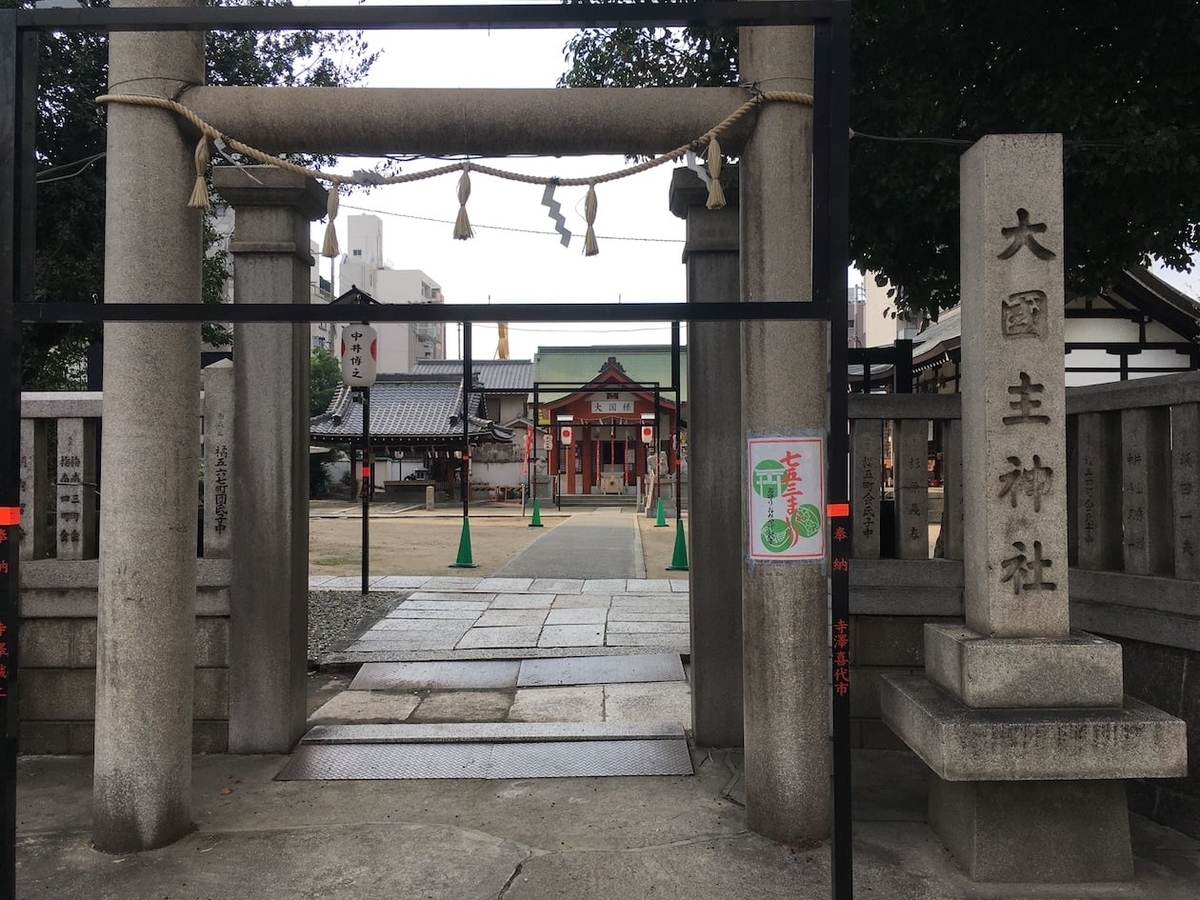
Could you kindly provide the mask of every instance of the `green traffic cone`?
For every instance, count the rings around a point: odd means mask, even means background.
[[[686,571],[689,569],[686,539],[683,524],[683,518],[677,519],[677,530],[673,556],[671,563],[667,568],[668,571]]]
[[[667,527],[663,505],[661,496],[659,496],[657,502],[656,513],[657,519],[654,527]]]
[[[531,521],[528,527],[544,527],[541,521],[540,512],[539,501],[537,497],[534,497],[533,500]]]
[[[478,566],[473,562],[470,533],[469,519],[464,515],[457,560],[449,567],[456,568],[474,568]]]

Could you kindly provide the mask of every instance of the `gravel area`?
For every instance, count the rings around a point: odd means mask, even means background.
[[[365,595],[358,591],[317,591],[309,591],[308,658],[310,664],[320,664],[327,653],[345,642],[357,637],[387,612],[408,596],[408,591],[390,592],[373,591]]]

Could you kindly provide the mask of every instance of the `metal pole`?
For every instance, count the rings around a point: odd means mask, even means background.
[[[848,367],[846,291],[849,165],[848,158],[850,37],[849,2],[835,3],[832,21],[818,23],[814,29],[814,81],[813,220],[817,225],[814,242],[813,295],[828,302],[830,353],[829,450],[827,460],[827,525],[830,542],[831,650],[832,787],[833,827],[831,845],[831,895],[834,900],[853,900],[853,844],[851,794],[850,714],[850,644],[849,576],[851,516],[848,479]]]
[[[472,330],[470,322],[463,322],[463,406],[462,415],[464,443],[460,478],[462,494],[463,518],[469,518],[469,493],[470,461],[469,436],[470,388],[472,384],[471,359],[472,348],[471,343]]]
[[[361,474],[362,518],[362,556],[361,593],[366,596],[369,586],[369,514],[371,494],[373,490],[373,465],[370,440],[370,387],[362,388],[363,434],[363,450]]]
[[[531,499],[536,498],[536,488],[537,484],[536,467],[538,444],[537,426],[539,418],[539,394],[537,385],[535,383],[533,393],[532,421],[530,426],[533,435],[530,447],[529,471],[527,473],[527,494]],[[549,455],[547,451],[547,471],[549,474]]]
[[[678,320],[671,323],[671,377],[676,399],[676,411],[674,417],[672,443],[674,459],[674,481],[676,516],[677,521],[682,519],[681,474],[681,441],[680,418],[682,410],[681,396],[680,335],[680,324]]]
[[[661,414],[660,399],[660,388],[656,385],[654,389],[654,442],[653,447],[654,455],[654,482],[659,501],[661,501],[661,484],[660,477],[661,473],[658,464],[658,455],[660,451],[660,418]]]

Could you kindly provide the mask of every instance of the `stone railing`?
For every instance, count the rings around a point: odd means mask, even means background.
[[[1148,642],[1200,651],[1200,442],[1200,372],[1075,389],[1068,392],[1068,488],[1070,527],[1072,618],[1079,627]]]
[[[20,482],[22,507],[20,673],[21,682],[20,743],[22,753],[91,753],[95,708],[96,627],[99,565],[98,509],[103,499],[100,483],[101,393],[25,393],[22,397]],[[233,368],[217,364],[204,372],[205,395],[198,399],[196,411],[205,424],[204,518],[198,550],[195,659],[194,746],[201,751],[223,750],[227,742],[228,696],[228,632],[231,572],[229,555],[227,495],[232,424],[229,385]],[[197,471],[197,509],[200,514],[200,475]]]
[[[1200,650],[1200,515],[1200,372],[1069,389],[1067,475],[1072,612],[1080,627],[1128,637]],[[852,538],[854,605],[864,613],[904,611],[908,615],[961,615],[962,501],[960,395],[854,395],[850,397]],[[930,477],[929,435],[940,434],[937,480]],[[889,438],[893,469],[890,480],[885,467]]]
[[[1072,627],[1111,637],[1123,645],[1125,692],[1187,721],[1191,734],[1200,733],[1200,710],[1194,702],[1200,682],[1200,372],[1067,389],[1067,491],[1069,516],[1070,610]],[[856,741],[867,746],[902,746],[879,720],[879,678],[886,673],[923,671],[923,623],[961,620],[963,613],[961,428],[959,395],[851,395],[851,496],[854,519],[851,578],[855,670],[852,709]],[[1187,779],[1131,782],[1130,807],[1190,833],[1200,834],[1200,759],[1193,758]],[[926,443],[931,433],[940,434],[940,488],[929,485]],[[924,523],[941,523],[940,552],[934,559]],[[895,467],[891,483],[885,486],[885,437],[890,432]]]

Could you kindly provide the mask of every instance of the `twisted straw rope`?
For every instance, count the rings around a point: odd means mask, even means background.
[[[756,94],[714,127],[691,142],[662,155],[622,169],[596,176],[577,178],[559,178],[527,175],[470,162],[470,170],[521,183],[540,185],[554,184],[567,187],[592,186],[631,176],[679,159],[690,151],[701,151],[750,112],[767,102],[783,102],[812,106],[813,95],[798,92],[768,91]],[[168,98],[131,94],[106,94],[95,98],[98,104],[117,103],[166,109],[186,119],[209,140],[222,140],[229,148],[256,161],[334,185],[366,183],[351,175],[324,173],[267,153],[223,134],[184,105]],[[464,162],[458,162],[423,171],[392,176],[372,181],[372,185],[386,185],[410,183],[463,170]]]

